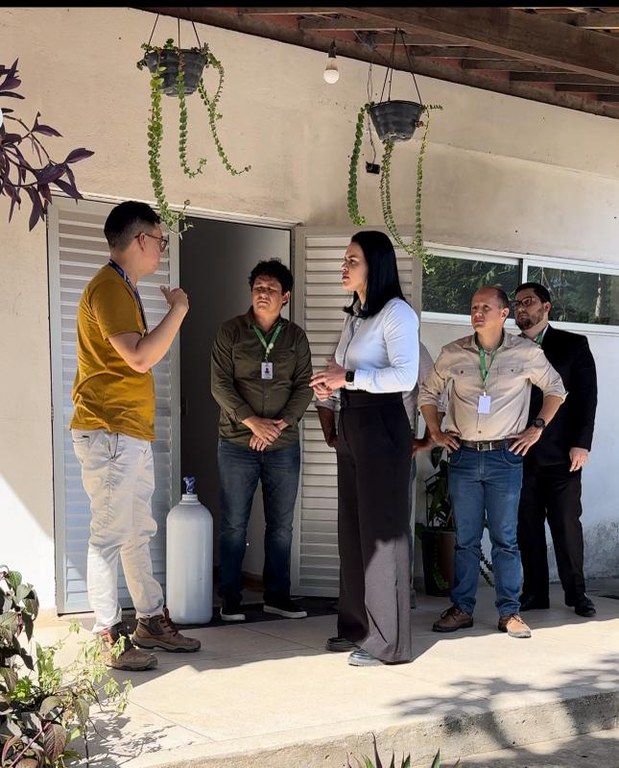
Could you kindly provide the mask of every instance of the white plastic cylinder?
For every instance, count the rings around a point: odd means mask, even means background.
[[[178,504],[170,510],[167,516],[166,571],[166,604],[172,621],[179,624],[204,624],[210,622],[212,615],[213,591],[213,519],[209,510],[199,502],[197,493],[185,493]]]

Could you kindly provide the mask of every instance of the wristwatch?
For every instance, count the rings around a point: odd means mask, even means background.
[[[537,428],[539,428],[543,430],[546,426],[546,423],[544,419],[540,417],[537,417],[533,419],[532,418],[531,425]]]
[[[346,383],[354,383],[355,374],[355,370],[347,370],[345,373],[345,379]]]

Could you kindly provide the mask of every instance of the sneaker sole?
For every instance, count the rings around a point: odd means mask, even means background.
[[[263,612],[266,613],[277,615],[287,618],[296,619],[307,618],[307,612],[302,610],[296,611],[297,612],[286,611],[273,606],[263,605]]]
[[[445,633],[449,633],[457,631],[461,629],[466,629],[472,627],[474,623],[472,619],[471,622],[466,624],[462,624],[458,626],[448,628],[444,627],[440,627],[434,624],[432,629],[434,632]]]
[[[137,667],[126,664],[119,665],[117,664],[106,664],[105,666],[111,669],[116,669],[121,670],[124,672],[147,672],[154,669],[157,669],[157,664],[155,660],[155,664],[151,663],[147,664],[143,664]]]
[[[531,637],[531,632],[524,630],[520,632],[511,632],[504,628],[499,628],[499,631],[506,633],[510,637],[518,639],[526,639]]]
[[[155,659],[146,663],[142,665],[127,665],[123,664],[119,665],[108,662],[105,663],[106,667],[117,670],[133,672],[142,671],[148,671],[156,669],[158,665],[156,657]]]
[[[201,647],[201,645],[189,648],[185,647],[180,647],[176,645],[167,644],[156,640],[151,641],[149,640],[139,640],[132,636],[132,641],[135,646],[144,649],[150,650],[159,649],[175,653],[189,653],[199,651]]]
[[[220,615],[222,621],[231,622],[242,622],[246,621],[246,615],[241,613],[235,614],[224,614],[223,611]]]

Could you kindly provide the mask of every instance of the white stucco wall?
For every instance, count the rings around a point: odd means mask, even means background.
[[[418,78],[424,102],[444,104],[444,111],[435,114],[426,167],[424,206],[426,240],[448,244],[619,263],[616,251],[619,203],[619,122],[435,80]],[[205,112],[197,97],[191,101],[189,154],[210,157],[205,174],[190,181],[177,170],[175,132],[171,130],[164,140],[164,178],[170,201],[178,204],[188,197],[196,211],[259,216],[317,226],[351,226],[346,215],[347,171],[358,107],[366,100],[367,65],[339,58],[341,78],[334,87],[322,80],[325,54],[199,25],[199,33],[225,65],[226,76],[219,127],[230,160],[235,166],[252,165],[251,173],[233,178],[222,169],[208,134]],[[94,157],[74,167],[80,189],[88,196],[152,201],[147,162],[148,74],[135,66],[155,20],[153,14],[124,8],[4,8],[0,13],[0,49],[5,66],[18,57],[25,101],[10,103],[27,122],[40,110],[43,120],[63,132],[63,138],[46,141],[55,159],[78,145],[95,150]],[[3,535],[0,556],[36,584],[45,606],[54,605],[53,520],[48,312],[45,231],[40,225],[30,234],[27,228],[28,206],[7,225],[8,204],[0,200],[0,282],[6,291],[0,307],[4,375],[0,387],[0,515],[3,523],[13,521],[14,536]],[[419,137],[395,148],[393,201],[397,220],[412,225],[416,153]],[[381,223],[377,177],[361,174],[361,207],[369,223]],[[413,98],[411,75],[398,74],[394,80],[393,98]],[[176,35],[176,21],[161,16],[154,43]],[[176,101],[164,96],[165,113],[175,116]],[[183,40],[190,45],[194,33],[183,25]],[[382,69],[374,68],[374,85],[382,84]]]

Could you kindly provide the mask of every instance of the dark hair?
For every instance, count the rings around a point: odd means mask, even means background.
[[[514,292],[514,297],[521,291],[527,289],[532,289],[541,302],[547,302],[552,303],[549,291],[546,287],[539,283],[535,282],[526,282],[517,287]]]
[[[291,291],[293,286],[293,277],[291,271],[282,263],[280,259],[272,258],[273,259],[260,261],[252,270],[249,276],[249,284],[252,289],[256,279],[260,276],[264,276],[274,278],[280,283],[283,293]]]
[[[152,207],[145,203],[134,201],[126,201],[114,207],[107,218],[104,227],[104,234],[111,249],[123,251],[128,247],[135,236],[146,227],[153,227],[161,223],[160,217]]]
[[[363,317],[370,317],[379,313],[390,299],[399,298],[406,301],[400,285],[395,252],[392,242],[385,233],[378,231],[359,231],[351,237],[351,241],[360,246],[363,252],[368,268],[366,300],[365,308],[358,313]],[[352,303],[343,309],[346,313],[353,314],[353,308],[358,299],[358,295],[354,291]]]

